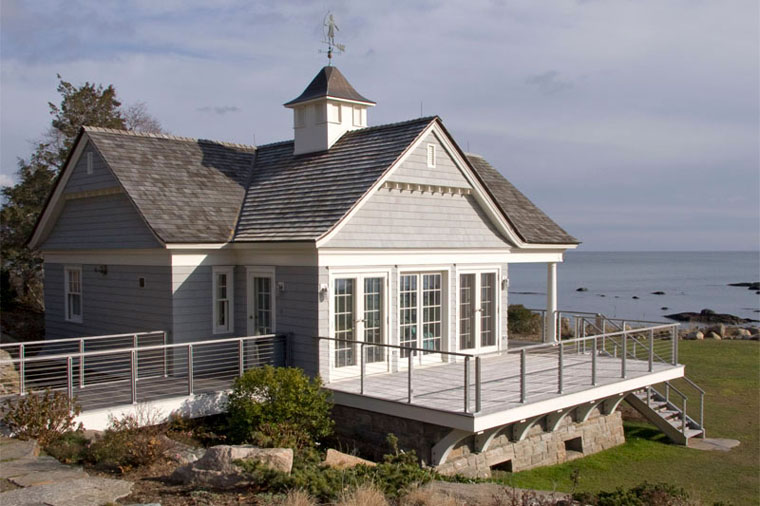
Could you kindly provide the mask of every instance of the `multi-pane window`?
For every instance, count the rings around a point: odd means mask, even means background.
[[[254,319],[254,335],[266,335],[273,333],[272,316],[272,277],[253,277]]]
[[[481,280],[480,321],[480,338],[482,347],[495,346],[496,342],[495,321],[496,290],[495,273],[480,273]]]
[[[354,344],[355,336],[354,279],[348,278],[344,279],[336,279],[334,285],[334,298],[335,308],[334,312],[335,346],[335,367],[342,367],[356,365],[355,342]]]
[[[441,351],[442,311],[442,297],[441,274],[422,274],[422,281],[423,286],[422,295],[422,312],[423,316],[422,327],[422,348],[426,350],[432,350]]]
[[[383,344],[383,285],[384,279],[379,277],[368,277],[364,279],[363,312],[364,342],[368,343]],[[378,346],[365,346],[366,360],[371,363],[384,361],[385,348]]]
[[[417,281],[418,277],[416,274],[400,276],[399,298],[400,312],[400,346],[405,347],[417,347],[418,308],[417,295]],[[401,353],[402,358],[408,356],[409,352],[402,349]]]
[[[81,267],[66,267],[64,270],[65,294],[65,321],[80,323],[83,321],[82,302],[82,272]]]
[[[475,286],[475,274],[462,274],[460,277],[460,304],[459,325],[460,349],[470,349],[475,348],[475,311],[476,307]]]
[[[232,267],[213,267],[213,333],[225,333],[233,331],[232,315],[233,299],[233,271]]]

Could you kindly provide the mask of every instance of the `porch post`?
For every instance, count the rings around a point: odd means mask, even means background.
[[[547,265],[547,301],[545,323],[546,328],[544,334],[545,338],[545,342],[557,342],[557,266],[556,262],[549,262]]]

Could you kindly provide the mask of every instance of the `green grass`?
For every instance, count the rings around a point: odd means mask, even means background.
[[[616,448],[564,464],[495,477],[501,482],[518,487],[548,490],[593,492],[637,485],[642,482],[667,482],[684,488],[693,500],[706,504],[721,501],[737,505],[760,504],[760,347],[757,341],[681,341],[679,362],[686,364],[686,374],[706,390],[705,423],[709,437],[737,439],[742,444],[728,452],[701,451],[671,444],[657,429],[647,423],[625,422],[626,443]],[[574,486],[572,475],[577,469],[578,479]],[[689,401],[696,405],[696,396],[689,395]]]

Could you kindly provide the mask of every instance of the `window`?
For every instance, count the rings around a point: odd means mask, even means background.
[[[273,333],[272,302],[272,277],[265,277],[253,276],[254,322],[254,330],[253,335],[265,335]]]
[[[233,267],[214,267],[212,272],[213,276],[213,334],[232,332],[234,330],[232,314],[233,302]]]
[[[93,154],[90,150],[90,152],[87,152],[86,159],[86,171],[89,176],[93,173]]]
[[[496,318],[498,307],[496,277],[496,272],[483,272],[479,273],[464,273],[459,276],[459,347],[463,350],[483,349],[496,346],[497,331],[496,324]]]
[[[436,168],[436,146],[433,144],[427,144],[427,168]]]
[[[342,108],[340,104],[332,103],[328,103],[328,120],[332,123],[338,123],[338,124],[342,123]]]
[[[334,288],[335,310],[334,316],[335,320],[335,337],[337,340],[335,343],[335,367],[342,367],[356,365],[355,348],[355,343],[346,341],[355,341],[355,331],[354,326],[355,320],[354,313],[354,279],[336,279]]]
[[[138,284],[139,288],[145,288],[146,284],[145,278],[143,277],[139,277],[138,280]]]
[[[407,347],[424,348],[426,354],[442,350],[443,316],[443,286],[441,273],[424,273],[422,274],[404,274],[400,276],[399,295],[399,304],[400,346]],[[401,357],[407,357],[410,353],[402,348]]]
[[[361,353],[363,353],[364,363],[373,370],[381,370],[387,357],[387,349],[383,345],[386,341],[386,304],[385,300],[387,277],[380,273],[357,273],[343,275],[333,280],[333,301],[334,313],[333,327],[335,339],[333,361],[335,367],[358,366],[361,362]]]
[[[81,267],[65,267],[64,272],[64,283],[65,299],[64,303],[65,309],[65,320],[71,322],[82,323],[83,319],[82,302],[82,271]]]
[[[294,128],[301,128],[305,126],[305,118],[306,112],[304,106],[295,108],[294,115]]]
[[[366,113],[364,108],[360,106],[353,106],[353,126],[364,126],[365,124]]]

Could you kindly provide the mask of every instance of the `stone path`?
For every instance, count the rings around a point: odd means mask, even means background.
[[[119,498],[130,495],[132,483],[122,480],[95,477],[91,477],[79,467],[61,464],[55,458],[47,456],[39,456],[39,448],[36,441],[21,441],[8,438],[0,438],[0,479],[3,483],[1,490],[6,490],[0,494],[0,506],[44,505],[53,506],[63,505],[96,506],[112,502]]]

